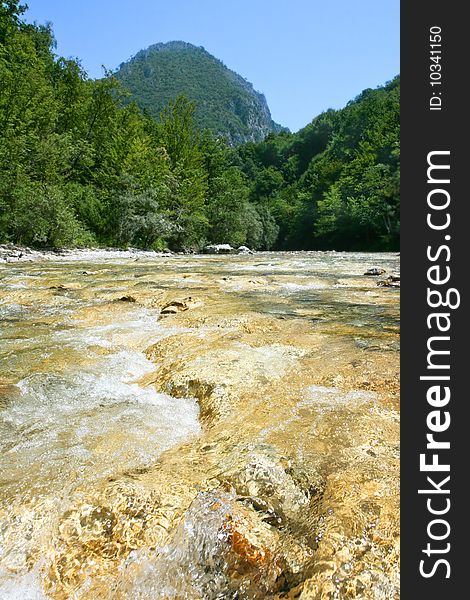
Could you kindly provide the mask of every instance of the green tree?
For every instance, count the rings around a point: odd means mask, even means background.
[[[10,208],[9,232],[16,243],[43,247],[58,248],[74,245],[80,246],[89,245],[94,242],[93,236],[80,223],[75,214],[65,190],[59,186],[24,180],[17,184],[14,191]]]

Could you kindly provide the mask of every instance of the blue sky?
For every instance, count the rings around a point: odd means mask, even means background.
[[[382,84],[399,73],[399,0],[137,0],[26,0],[30,7],[26,15],[27,21],[52,22],[58,44],[57,53],[67,57],[78,57],[91,77],[102,76],[102,64],[110,70],[153,43],[180,40],[203,46],[228,66],[253,83],[254,87],[265,94],[274,120],[294,131],[310,122],[312,118],[327,108],[340,108],[365,88]]]

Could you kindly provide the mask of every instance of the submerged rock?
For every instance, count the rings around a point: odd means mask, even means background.
[[[386,272],[385,269],[377,267],[373,267],[369,269],[364,273],[364,276],[378,276],[383,274]]]
[[[301,581],[301,574],[306,572],[312,560],[312,550],[293,540],[291,535],[271,526],[263,520],[263,515],[243,505],[233,493],[217,489],[198,493],[191,504],[169,543],[157,553],[137,553],[129,563],[123,579],[127,584],[124,592],[132,592],[136,583],[143,597],[153,598],[165,581],[165,598],[249,598],[253,600],[265,600],[284,589],[292,587]]]
[[[377,282],[377,286],[382,287],[387,287],[400,288],[400,275],[394,274],[390,274],[385,280],[381,280]]]
[[[322,494],[325,484],[323,478],[317,470],[312,467],[308,473],[295,461],[285,456],[280,455],[273,446],[266,444],[252,444],[254,445],[238,446],[221,461],[223,472],[220,478],[221,483],[235,489],[238,495],[257,508],[262,508],[269,517],[270,522],[278,524],[300,524],[312,501],[317,501]]]
[[[243,395],[262,394],[263,387],[285,375],[304,353],[295,347],[278,344],[256,347],[241,343],[231,343],[227,339],[222,346],[216,333],[213,338],[206,337],[202,345],[200,336],[169,336],[146,350],[147,359],[162,365],[153,381],[161,391],[177,397],[194,397],[198,399],[201,412],[201,420],[208,423],[228,416],[236,411],[236,404]]]
[[[174,314],[196,308],[203,306],[204,304],[202,301],[192,297],[188,297],[183,299],[174,300],[166,304],[162,307],[160,311],[162,315]]]
[[[81,285],[78,283],[69,283],[67,284],[62,284],[54,285],[49,287],[50,290],[60,291],[64,291],[77,290],[81,289]]]
[[[134,296],[128,295],[126,295],[119,298],[118,299],[119,302],[127,302],[134,303],[136,302],[136,298]]]

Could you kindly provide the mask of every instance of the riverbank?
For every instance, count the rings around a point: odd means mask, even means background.
[[[126,250],[113,248],[80,248],[53,250],[42,250],[8,244],[0,244],[0,263],[30,262],[39,261],[90,261],[132,259],[153,259],[174,256],[200,256],[196,254],[180,252],[174,253],[168,250],[162,252],[132,248]],[[204,254],[215,255],[227,255],[234,256],[241,255],[270,254],[270,252],[264,251],[255,252],[245,247],[237,249],[232,248],[233,252],[208,252]],[[337,254],[335,250],[329,251],[314,251],[318,255]],[[285,251],[284,254],[294,255],[311,252],[307,251]],[[207,248],[222,248],[227,245],[209,246]],[[368,253],[359,251],[355,254],[367,255]],[[394,256],[399,257],[399,253],[387,253]],[[378,252],[377,256],[387,254]],[[345,251],[340,254],[351,254]]]
[[[0,585],[32,586],[42,597],[62,599],[188,598],[307,599],[327,598],[398,599],[399,501],[399,291],[377,285],[378,278],[399,270],[396,254],[301,253],[234,256],[133,257],[120,254],[107,260],[50,260],[4,264],[0,271],[0,309],[6,325],[1,343],[4,370],[0,373],[1,419],[10,432],[14,422],[20,431],[1,452],[5,460],[0,501],[3,553],[0,557]],[[32,448],[39,451],[37,465],[53,469],[54,477],[33,469]],[[171,435],[171,443],[152,455],[163,435]],[[24,490],[11,472],[12,461],[25,481]],[[172,408],[169,414],[155,404],[163,396]],[[49,445],[42,443],[45,430],[50,432]],[[54,417],[45,423],[41,408]],[[376,275],[364,275],[370,268],[377,268]]]
[[[147,250],[133,249],[124,250],[118,249],[97,248],[46,250],[33,249],[28,247],[9,245],[0,245],[0,262],[12,263],[19,262],[50,261],[58,261],[62,260],[71,261],[94,261],[118,259],[137,259],[142,257],[148,259],[171,256],[172,252],[160,252]]]
[[[52,249],[43,250],[9,244],[0,244],[0,262],[12,263],[17,262],[52,261],[98,261],[129,259],[137,260],[141,258],[148,260],[176,255],[181,256],[194,255],[194,252],[173,252],[168,249],[164,251],[144,250],[136,248],[121,249],[115,248],[74,248]],[[220,255],[252,255],[256,253],[245,246],[234,248],[227,244],[214,244],[206,246],[203,254]]]

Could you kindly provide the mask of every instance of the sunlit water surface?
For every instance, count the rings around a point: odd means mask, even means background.
[[[41,582],[45,557],[35,553],[41,542],[36,525],[44,522],[44,547],[51,546],[50,537],[80,493],[104,480],[110,481],[152,467],[165,451],[202,436],[198,401],[190,395],[176,398],[141,382],[150,380],[161,365],[149,359],[144,350],[160,341],[187,333],[191,329],[183,319],[159,317],[162,298],[191,296],[203,298],[207,306],[220,301],[220,315],[230,317],[242,309],[251,315],[272,319],[282,327],[295,327],[332,340],[327,353],[315,355],[320,371],[335,355],[335,340],[339,353],[349,352],[351,363],[366,352],[371,361],[397,356],[399,324],[398,290],[376,287],[377,278],[364,278],[365,269],[378,265],[390,273],[399,270],[399,256],[391,254],[303,253],[267,253],[253,256],[153,258],[142,256],[137,261],[100,258],[90,262],[58,261],[4,264],[0,267],[0,516],[0,598],[25,600],[48,597]],[[184,521],[173,542],[161,551],[159,559],[150,559],[148,547],[126,557],[115,576],[124,598],[193,597],[191,593],[205,594],[207,598],[251,597],[220,591],[224,586],[205,587],[193,576],[183,593],[170,581],[199,561],[191,547],[191,534],[184,535]],[[297,363],[298,380],[306,379],[301,398],[286,407],[281,421],[260,417],[256,441],[283,445],[283,434],[294,441],[292,430],[300,433],[297,455],[308,456],[307,436],[316,422],[309,411],[342,413],[350,406],[373,401],[376,392],[364,390],[340,391],[333,385],[315,385],[308,379],[307,366]],[[304,347],[296,353],[280,336],[280,341],[255,347],[265,378],[278,376],[283,363],[286,369],[307,353]],[[222,511],[208,511],[203,496],[185,517],[187,527],[193,513],[199,515],[195,521],[216,546]],[[215,319],[198,327],[201,349],[217,325]],[[132,559],[141,566],[138,576],[125,576]]]

